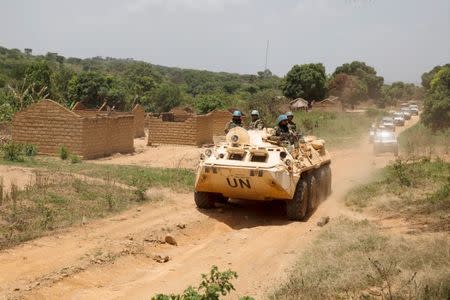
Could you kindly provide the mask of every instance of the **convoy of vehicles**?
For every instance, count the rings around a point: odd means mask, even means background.
[[[369,142],[373,144],[373,150],[375,155],[382,153],[389,152],[394,153],[397,157],[398,153],[398,144],[397,139],[395,133],[395,126],[404,126],[406,121],[411,119],[411,116],[419,114],[419,107],[416,102],[410,101],[409,103],[400,103],[400,110],[392,112],[391,116],[387,116],[382,118],[378,124],[374,123],[371,127],[369,131]]]

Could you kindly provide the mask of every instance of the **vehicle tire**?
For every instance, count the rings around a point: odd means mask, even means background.
[[[332,174],[330,165],[329,164],[324,167],[323,166],[326,175],[325,186],[325,198],[326,198],[331,194],[332,190]]]
[[[214,201],[224,204],[228,203],[229,199],[229,198],[224,196],[221,194],[217,194],[216,200]]]
[[[298,183],[292,200],[287,200],[287,215],[288,219],[298,221],[302,220],[306,217],[307,213],[308,205],[308,186],[306,180],[303,178],[301,178]]]
[[[203,209],[210,209],[215,207],[215,198],[214,200],[215,195],[214,193],[202,192],[194,192],[194,199],[197,207]]]
[[[321,193],[320,189],[321,189],[320,169],[307,177],[308,191],[308,203],[307,214],[309,214],[315,210],[317,208],[320,201]]]
[[[316,172],[315,177],[316,175],[316,180],[318,181],[317,196],[318,201],[316,207],[321,202],[325,200],[327,196],[327,176],[325,166],[321,166]]]

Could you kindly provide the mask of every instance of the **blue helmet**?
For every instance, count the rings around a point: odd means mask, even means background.
[[[259,111],[257,110],[252,110],[251,113],[252,117],[254,115],[259,116]]]
[[[234,111],[232,115],[234,116],[232,117],[242,117],[242,113],[238,110]]]
[[[284,114],[280,115],[277,119],[277,124],[278,124],[283,121],[288,120],[287,116]]]
[[[287,111],[289,112],[285,112],[287,113],[284,115],[288,116],[286,117],[293,116],[293,113],[291,111]]]

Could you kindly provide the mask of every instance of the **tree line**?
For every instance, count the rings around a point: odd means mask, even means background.
[[[338,66],[333,73],[328,75],[323,64],[319,63],[296,65],[282,78],[275,75],[269,70],[247,75],[228,73],[165,67],[131,59],[119,59],[108,57],[96,57],[85,59],[65,57],[49,51],[46,55],[32,55],[32,49],[27,48],[22,51],[0,47],[0,120],[10,120],[15,112],[44,97],[50,98],[69,108],[79,101],[83,102],[85,106],[92,108],[101,106],[105,102],[110,106],[122,110],[129,110],[136,104],[141,104],[149,112],[163,112],[178,106],[188,106],[200,113],[206,113],[218,108],[239,108],[243,110],[258,109],[271,116],[278,113],[277,107],[299,97],[311,101],[319,101],[331,95],[339,97],[345,106],[353,107],[363,100],[371,99],[380,107],[395,105],[397,101],[420,97],[422,89],[412,84],[397,82],[389,85],[384,83],[384,78],[378,75],[375,69],[363,62],[355,61]],[[432,88],[424,85],[425,90]]]

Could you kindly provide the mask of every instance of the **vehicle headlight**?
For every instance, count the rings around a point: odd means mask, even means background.
[[[212,150],[210,149],[206,149],[205,151],[205,155],[208,157],[210,157],[212,154]]]
[[[232,135],[231,138],[231,140],[233,143],[237,143],[239,140],[239,136],[237,135]]]
[[[287,156],[287,153],[285,151],[281,151],[283,152],[280,152],[280,157],[283,161]]]

